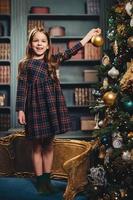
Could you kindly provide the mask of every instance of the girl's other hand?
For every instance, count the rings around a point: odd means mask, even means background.
[[[19,123],[23,125],[26,124],[25,115],[24,111],[19,111],[18,114],[18,119]]]

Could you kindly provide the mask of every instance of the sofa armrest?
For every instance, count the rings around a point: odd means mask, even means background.
[[[90,155],[93,150],[97,145],[97,142],[87,142],[88,147],[87,147],[86,151],[85,151],[81,154],[65,162],[63,166],[65,171],[66,171],[68,178],[68,182],[65,193],[64,194],[64,199],[66,200],[70,200],[74,199],[75,195],[79,192],[83,191],[84,190],[84,186],[87,185],[88,181],[87,175],[90,163],[90,158],[89,160]]]

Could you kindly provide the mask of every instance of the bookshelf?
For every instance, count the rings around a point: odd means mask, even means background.
[[[11,24],[10,20],[11,16],[10,18],[11,11],[10,0],[1,0],[0,5],[0,48],[0,132],[3,131],[7,131],[11,126],[10,115],[11,111],[10,96],[10,91],[11,87],[10,83],[11,65],[11,45],[10,32],[11,34],[10,28],[11,28],[10,24]]]

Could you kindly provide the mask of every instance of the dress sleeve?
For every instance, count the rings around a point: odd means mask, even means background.
[[[66,49],[63,53],[60,52],[56,54],[55,53],[55,57],[59,63],[60,63],[71,58],[73,56],[77,54],[79,50],[81,50],[83,47],[81,43],[79,42],[71,48]]]
[[[27,71],[26,67],[22,70],[21,70],[20,74],[19,74],[17,86],[16,102],[16,110],[17,112],[21,110],[24,111],[25,111],[25,105],[27,93]]]

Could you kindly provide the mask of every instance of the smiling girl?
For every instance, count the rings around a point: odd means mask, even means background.
[[[60,85],[60,83],[56,75],[56,70],[60,64],[64,61],[69,59],[79,51],[93,36],[101,34],[101,30],[99,28],[90,30],[83,39],[70,49],[66,49],[63,53],[59,53],[55,55],[51,55],[51,46],[50,41],[49,34],[41,28],[34,28],[29,35],[29,38],[26,49],[26,57],[19,62],[17,93],[16,102],[16,110],[18,113],[18,117],[19,123],[25,125],[26,138],[32,142],[33,151],[32,155],[35,172],[37,180],[37,188],[39,193],[47,194],[55,191],[54,190],[50,181],[50,176],[53,159],[53,140],[55,135],[64,133],[71,130],[70,120],[64,97]]]

